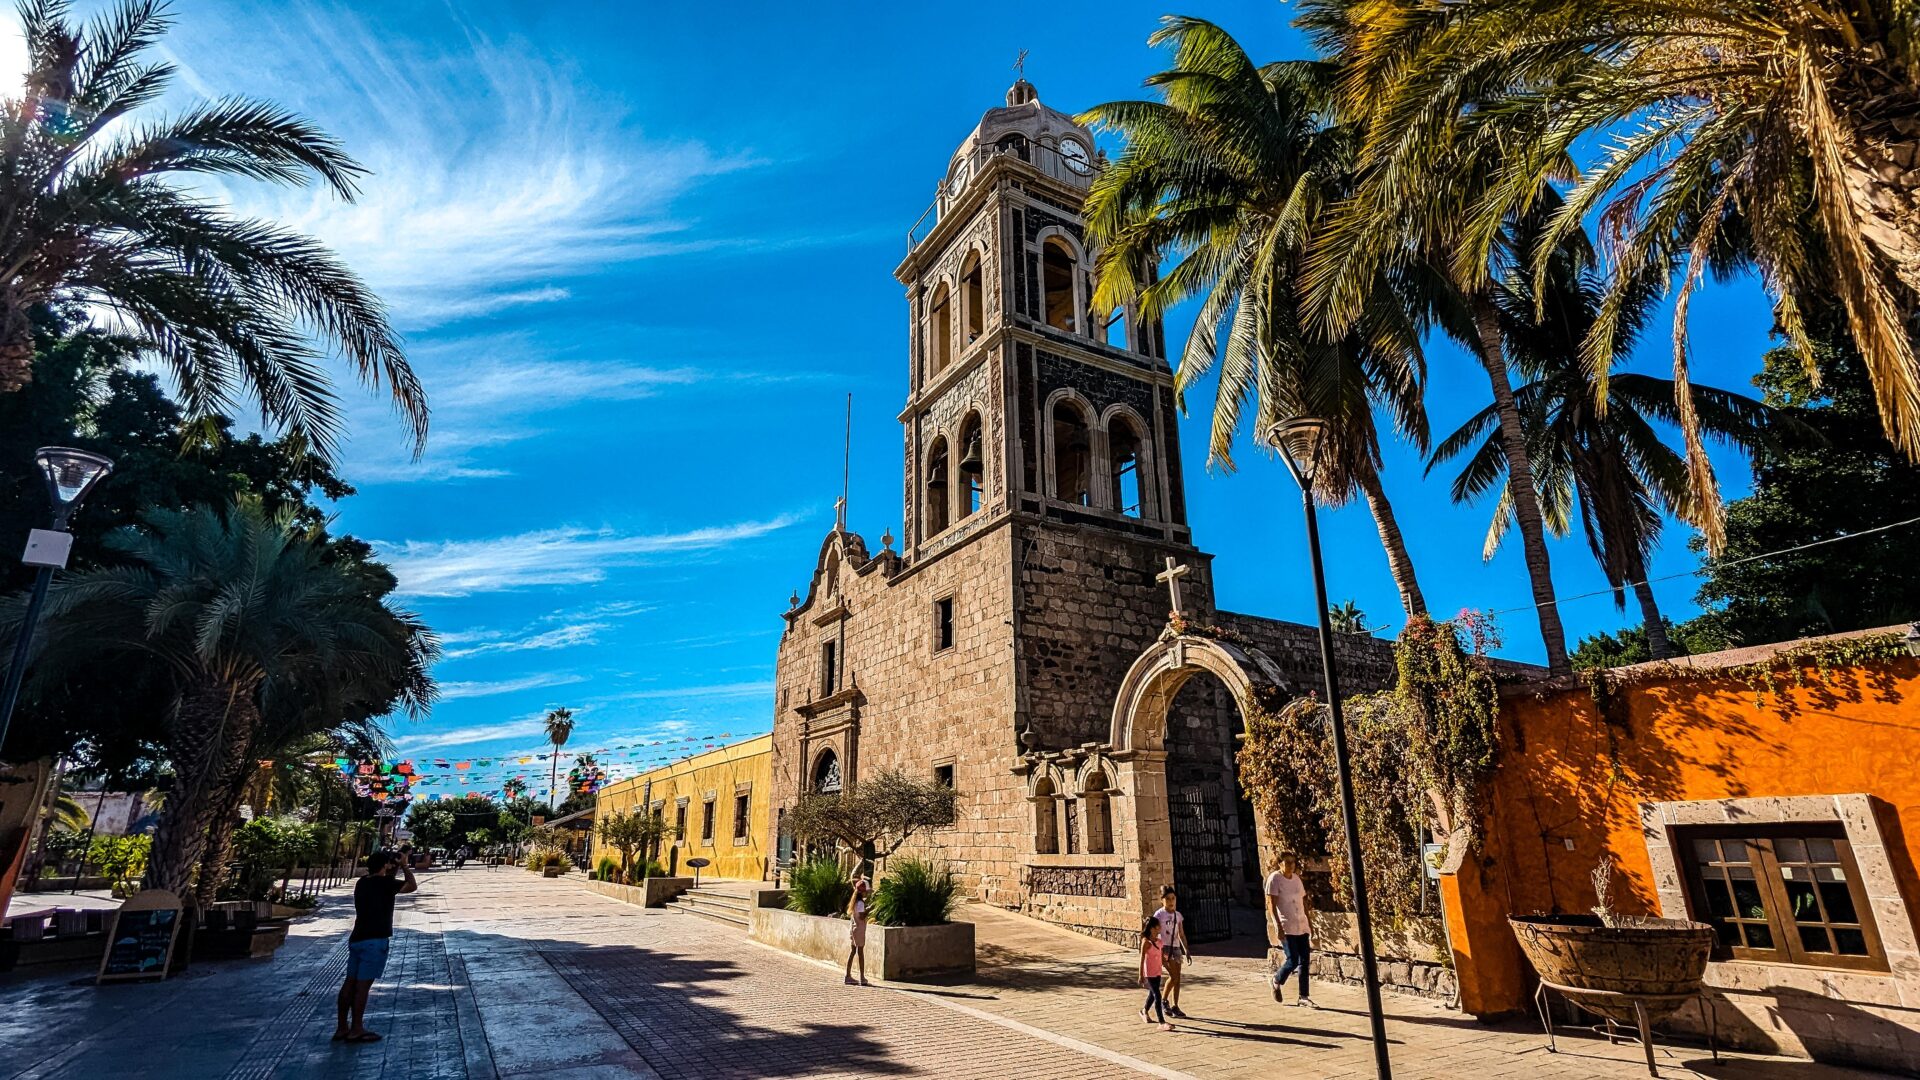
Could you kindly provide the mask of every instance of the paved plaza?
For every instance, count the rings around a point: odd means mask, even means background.
[[[978,978],[956,985],[845,987],[836,971],[749,943],[740,930],[677,912],[636,908],[589,892],[573,880],[546,881],[510,867],[428,874],[416,895],[401,898],[392,960],[374,995],[368,1025],[388,1036],[381,1044],[347,1045],[328,1041],[351,906],[338,890],[271,961],[204,964],[166,983],[95,988],[82,970],[12,975],[0,983],[0,1076],[34,1080],[150,1077],[245,1078],[661,1077],[666,1078],[910,1076],[1052,1080],[1104,1077],[1363,1077],[1372,1073],[1361,994],[1343,986],[1317,988],[1318,1012],[1273,1005],[1256,959],[1202,956],[1192,970],[1184,1004],[1194,1021],[1169,1034],[1139,1023],[1130,956],[1089,939],[977,907],[984,967]],[[1645,1077],[1638,1048],[1567,1036],[1549,1056],[1538,1032],[1524,1026],[1490,1028],[1432,1004],[1389,994],[1396,1077]],[[1814,1080],[1871,1075],[1794,1061],[1727,1056],[1713,1065],[1702,1047],[1663,1048],[1663,1076]]]

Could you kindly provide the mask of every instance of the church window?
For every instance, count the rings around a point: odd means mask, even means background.
[[[955,788],[954,766],[951,762],[934,766],[934,776],[935,782],[949,789]]]
[[[935,289],[928,307],[927,334],[927,348],[929,359],[928,377],[936,376],[949,364],[952,333],[950,295],[944,282]]]
[[[962,456],[958,464],[959,480],[961,484],[961,517],[970,516],[982,508],[984,496],[984,451],[981,422],[978,414],[970,413],[962,424],[958,443]]]
[[[1072,251],[1064,241],[1057,237],[1047,239],[1042,249],[1044,301],[1044,314],[1047,324],[1061,330],[1075,333],[1077,326],[1074,278],[1076,273],[1076,260]]]
[[[969,255],[961,274],[961,300],[964,322],[964,344],[970,345],[980,337],[984,330],[984,307],[982,259],[977,251]]]
[[[837,641],[827,641],[822,645],[821,662],[821,686],[823,695],[831,695],[838,690],[838,668]]]
[[[1113,852],[1113,844],[1108,782],[1104,771],[1095,771],[1086,780],[1082,797],[1085,807],[1083,816],[1086,834],[1085,851],[1090,854],[1109,854]]]
[[[1072,402],[1063,400],[1056,404],[1053,412],[1054,496],[1063,501],[1083,506],[1091,505],[1091,455],[1089,426],[1084,412]]]
[[[822,752],[816,763],[813,780],[813,792],[820,794],[832,794],[842,791],[842,774],[837,754],[830,749]]]
[[[1106,342],[1109,346],[1124,350],[1130,348],[1127,331],[1127,321],[1124,309],[1116,308],[1105,324],[1104,329]]]
[[[949,454],[945,437],[936,437],[929,451],[926,473],[925,498],[926,534],[929,538],[944,532],[949,524],[950,505],[949,500]]]
[[[1053,783],[1050,779],[1043,777],[1035,782],[1033,798],[1035,850],[1037,854],[1055,854],[1059,853],[1058,830]]]
[[[1138,429],[1130,419],[1117,416],[1111,426],[1109,436],[1110,458],[1110,475],[1113,486],[1111,505],[1125,515],[1144,518],[1143,439]]]
[[[945,597],[934,601],[934,632],[935,652],[951,648],[954,644],[954,597]]]

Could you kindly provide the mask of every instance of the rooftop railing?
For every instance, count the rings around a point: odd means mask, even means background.
[[[938,186],[935,199],[908,229],[906,248],[909,252],[933,231],[972,181],[997,157],[1011,155],[1036,168],[1046,176],[1079,187],[1088,187],[1101,164],[1095,160],[1076,161],[1062,154],[1056,147],[1033,142],[1014,135],[995,145],[978,147],[967,155]]]

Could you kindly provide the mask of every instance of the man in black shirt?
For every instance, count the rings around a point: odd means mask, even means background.
[[[345,979],[337,997],[337,1023],[334,1041],[367,1042],[379,1041],[382,1036],[365,1028],[364,1019],[372,984],[384,970],[393,931],[394,903],[398,894],[416,892],[417,884],[408,861],[393,852],[378,852],[369,858],[369,874],[358,881],[354,889],[355,921],[348,940],[349,954]],[[404,882],[396,875],[404,871]]]

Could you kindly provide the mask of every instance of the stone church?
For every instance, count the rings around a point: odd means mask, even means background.
[[[1091,308],[1091,252],[1080,210],[1099,163],[1090,132],[1044,102],[1023,78],[959,144],[896,272],[909,302],[902,536],[881,538],[880,551],[846,527],[844,511],[823,542],[805,594],[788,610],[778,651],[772,806],[781,851],[792,850],[778,820],[802,793],[837,791],[878,769],[932,776],[958,789],[956,826],[930,834],[920,845],[955,870],[975,898],[1118,941],[1135,932],[1165,883],[1176,883],[1196,939],[1217,939],[1233,932],[1236,912],[1254,913],[1261,869],[1251,814],[1233,776],[1240,703],[1257,686],[1305,692],[1320,685],[1315,628],[1215,609],[1210,556],[1195,546],[1188,524],[1168,340],[1160,323]],[[1342,679],[1351,690],[1385,684],[1392,655],[1372,638],[1342,643]],[[1221,630],[1205,636],[1172,633],[1169,612]],[[1240,916],[1243,931],[1260,932],[1257,914]]]

